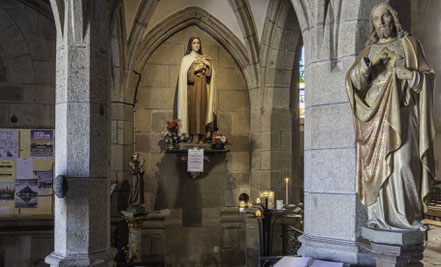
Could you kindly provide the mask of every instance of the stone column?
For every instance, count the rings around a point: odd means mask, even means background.
[[[54,251],[44,260],[52,266],[110,266],[116,252],[114,248],[110,248],[109,190],[110,104],[110,77],[109,52],[111,15],[116,8],[116,0],[79,1],[75,0],[51,0],[57,32],[56,72],[55,143],[55,176],[63,175],[67,182],[67,193],[64,198],[55,197],[55,222]]]

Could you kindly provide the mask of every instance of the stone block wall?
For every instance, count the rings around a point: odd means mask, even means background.
[[[441,48],[441,30],[439,26],[441,20],[438,15],[441,10],[441,2],[434,0],[423,1],[421,0],[412,1],[412,19],[411,24],[412,35],[420,41],[424,49],[428,62],[433,69],[435,73],[434,107],[434,116],[435,126],[438,133],[441,132],[441,91],[438,89],[441,85],[441,56],[439,52]],[[441,136],[439,133],[434,140],[435,166],[437,177],[441,177],[441,148]],[[407,27],[406,30],[410,30]]]
[[[53,234],[35,234],[33,235],[10,235],[0,236],[0,266],[4,267],[29,266],[39,267],[48,266],[44,261],[44,259],[53,249]]]
[[[174,35],[158,47],[148,60],[144,68],[137,95],[134,118],[135,140],[135,150],[141,153],[141,158],[146,159],[147,170],[145,180],[146,206],[147,210],[153,210],[155,203],[156,195],[158,188],[158,182],[163,181],[166,169],[172,169],[177,168],[176,163],[164,165],[161,163],[165,158],[159,144],[161,138],[160,134],[161,130],[165,130],[165,121],[173,119],[173,106],[180,62],[185,52],[189,37],[194,36],[200,36],[202,43],[203,53],[211,57],[215,73],[215,94],[216,111],[219,129],[224,133],[233,145],[228,147],[232,151],[226,155],[227,168],[226,177],[221,177],[226,194],[219,206],[232,206],[238,203],[238,195],[243,192],[249,193],[250,153],[249,136],[249,98],[246,84],[239,67],[226,50],[214,39],[209,35],[195,26],[191,26]],[[165,208],[160,202],[155,204]],[[192,179],[188,176],[180,179]]]
[[[45,14],[15,0],[1,0],[0,5],[0,128],[55,128],[54,106],[55,102],[55,42],[56,36],[53,18],[48,18]],[[0,266],[48,266],[44,263],[44,259],[53,249],[53,234],[49,232],[36,235],[27,234],[17,235],[6,235],[0,236]],[[11,225],[16,226],[17,221],[13,220]],[[15,122],[11,121],[12,116],[16,118]],[[39,221],[31,223],[38,225]]]
[[[134,112],[134,141],[135,151],[141,153],[141,158],[146,160],[145,187],[146,209],[149,211],[156,210],[170,210],[162,236],[165,255],[164,261],[168,264],[202,264],[206,266],[218,266],[222,262],[221,253],[223,234],[220,208],[237,205],[240,193],[250,193],[249,185],[250,173],[249,111],[250,107],[247,85],[238,65],[220,43],[196,26],[190,26],[172,36],[160,45],[148,60],[142,72]],[[214,81],[215,95],[215,112],[217,116],[219,130],[223,132],[233,145],[225,147],[231,152],[223,155],[209,156],[210,161],[204,163],[204,174],[193,180],[186,170],[187,166],[180,156],[163,152],[165,147],[161,147],[161,131],[165,130],[165,121],[173,119],[173,110],[175,91],[181,59],[186,51],[188,40],[191,36],[197,36],[201,38],[203,53],[211,57],[215,75]],[[246,248],[244,247],[239,251],[243,257],[227,257],[232,262],[239,262],[243,266],[246,261]]]
[[[54,128],[55,78],[55,29],[53,18],[48,18],[43,14],[15,0],[5,0],[0,2],[0,127],[41,128]],[[16,122],[10,121],[13,116],[17,119]]]
[[[263,79],[262,88],[252,92],[251,96],[253,105],[251,109],[252,141],[252,199],[256,198],[259,191],[270,189],[275,192],[275,199],[282,199],[286,202],[285,192],[286,188],[285,177],[289,177],[290,181],[288,185],[289,197],[289,203],[299,202],[302,198],[301,186],[303,182],[303,141],[300,129],[300,122],[298,112],[299,90],[298,86],[299,76],[299,62],[302,43],[302,38],[300,28],[292,4],[288,1],[275,1],[270,3],[265,23],[265,28],[262,39],[261,48],[261,55]]]
[[[112,99],[111,112],[112,112],[111,133],[111,149],[110,184],[117,184],[116,188],[111,197],[111,216],[115,221],[121,218],[121,210],[125,210],[127,207],[129,194],[130,190],[131,176],[129,169],[129,160],[133,153],[133,106],[128,103]]]

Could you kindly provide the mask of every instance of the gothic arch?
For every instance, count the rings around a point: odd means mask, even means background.
[[[292,177],[291,190],[295,191],[294,196],[290,201],[299,202],[301,183],[303,182],[300,165],[302,152],[299,146],[300,139],[298,107],[298,97],[299,93],[298,82],[298,63],[303,42],[301,30],[292,3],[288,0],[270,1],[264,27],[261,49],[261,56],[262,84],[261,88],[262,92],[260,101],[252,104],[260,105],[262,132],[267,132],[270,136],[268,149],[269,161],[269,167],[271,171],[271,189],[281,198],[282,178],[287,176]],[[258,108],[251,111],[259,112]]]
[[[203,9],[196,7],[189,7],[170,16],[154,27],[150,32],[145,35],[144,41],[133,55],[133,64],[131,69],[140,72],[148,59],[157,48],[166,40],[178,32],[188,27],[193,25],[208,33],[224,47],[228,51],[239,66],[246,81],[248,89],[252,81],[253,74],[250,69],[245,67],[251,62],[243,44],[229,29],[218,20]],[[134,88],[127,88],[127,90],[134,90]]]

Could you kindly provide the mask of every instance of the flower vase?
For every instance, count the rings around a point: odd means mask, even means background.
[[[177,140],[173,140],[173,144],[171,145],[173,145],[173,149],[178,149],[179,147],[179,142]]]
[[[214,143],[213,145],[212,143],[212,148],[218,150],[223,150],[225,145],[224,143]]]

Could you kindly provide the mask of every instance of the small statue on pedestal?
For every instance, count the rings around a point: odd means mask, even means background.
[[[144,204],[144,189],[143,176],[145,171],[144,168],[144,164],[145,160],[139,161],[139,154],[135,153],[131,158],[129,162],[130,170],[132,175],[132,179],[130,192],[128,204],[128,209],[133,208],[138,209],[136,208],[141,208],[141,205]]]

